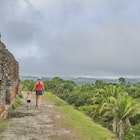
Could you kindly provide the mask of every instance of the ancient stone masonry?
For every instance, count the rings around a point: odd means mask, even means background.
[[[13,55],[6,49],[5,45],[1,42],[0,43],[0,121],[2,120],[5,114],[4,112],[6,111],[5,108],[6,110],[5,106],[7,105],[11,106],[16,97],[17,93],[18,95],[19,81],[19,67],[18,63],[15,59]]]

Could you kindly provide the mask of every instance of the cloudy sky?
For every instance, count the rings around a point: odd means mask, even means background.
[[[57,75],[55,76],[64,75],[69,76],[73,75],[88,76],[140,76],[140,0],[0,0],[0,31],[2,35],[2,40],[8,49],[15,57],[19,64],[20,70],[20,74],[45,75]]]

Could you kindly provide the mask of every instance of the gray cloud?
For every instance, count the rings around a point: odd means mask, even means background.
[[[97,76],[134,75],[140,75],[140,68],[139,64],[140,54],[140,41],[139,39],[140,29],[139,25],[140,21],[140,14],[139,6],[140,2],[137,0],[132,1],[130,0],[120,0],[116,1],[108,0],[66,0],[68,1],[62,0],[57,1],[51,0],[46,1],[44,0],[37,1],[31,0],[15,0],[13,1],[8,0],[4,1],[1,1],[0,11],[1,15],[0,30],[2,33],[2,39],[6,46],[14,55],[19,62],[20,66],[20,74],[27,74],[60,75],[86,75]]]

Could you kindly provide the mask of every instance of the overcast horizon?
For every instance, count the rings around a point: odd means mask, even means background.
[[[33,0],[6,0],[4,1],[0,0],[1,3],[0,8],[0,31],[2,35],[1,39],[8,49],[15,57],[19,63],[20,75],[37,75],[74,76],[107,77],[140,77],[140,66],[139,62],[140,58],[140,7],[139,9],[140,1],[136,0],[118,0],[116,1],[108,0],[46,0],[35,1]]]

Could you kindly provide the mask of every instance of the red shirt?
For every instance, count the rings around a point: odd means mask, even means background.
[[[43,90],[43,86],[42,82],[38,81],[36,84],[35,90]]]

